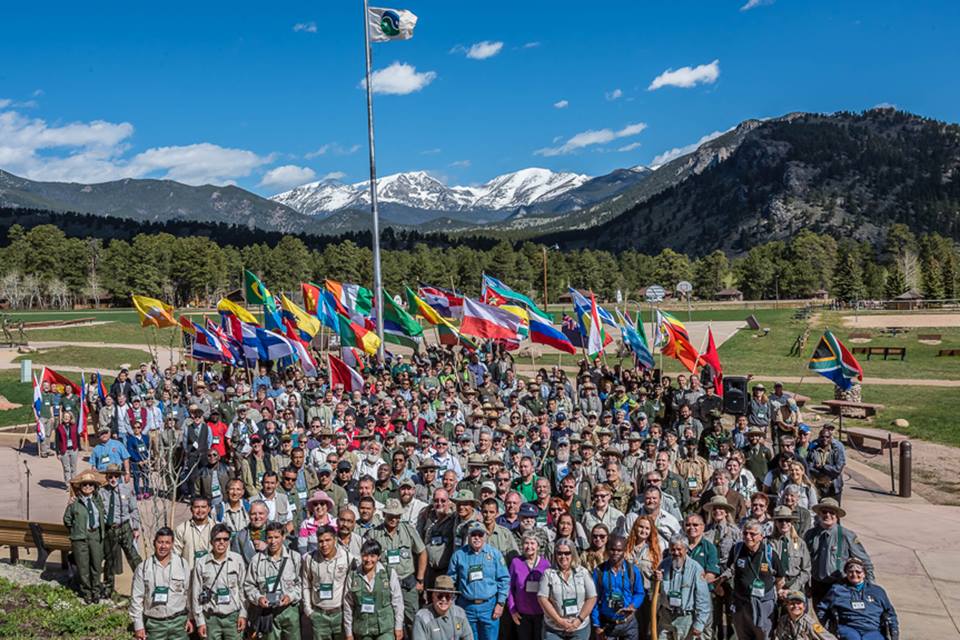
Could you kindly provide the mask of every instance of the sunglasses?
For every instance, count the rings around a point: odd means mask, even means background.
[[[561,557],[568,556],[572,556],[572,552],[568,551],[558,551],[554,553],[556,556]]]
[[[435,597],[439,600],[452,600],[453,598],[453,594],[447,593],[436,593],[435,591]]]
[[[607,534],[593,534],[592,537],[594,539],[605,539],[608,537]]]
[[[230,542],[230,537],[225,537],[219,536],[215,538],[214,538],[213,542]]]

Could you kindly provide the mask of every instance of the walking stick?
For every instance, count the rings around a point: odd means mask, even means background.
[[[658,640],[658,603],[660,592],[660,582],[654,575],[652,582],[653,595],[651,605],[651,640]]]

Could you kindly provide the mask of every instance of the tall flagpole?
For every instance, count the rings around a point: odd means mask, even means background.
[[[369,13],[368,0],[363,0],[363,19],[365,40],[366,86],[370,180],[370,187],[372,218],[372,245],[374,277],[375,304],[377,312],[377,334],[380,339],[380,345],[378,349],[378,358],[383,361],[384,355],[383,339],[384,335],[383,312],[383,297],[379,235],[379,222],[376,175],[374,131],[371,74],[372,60],[369,27]]]

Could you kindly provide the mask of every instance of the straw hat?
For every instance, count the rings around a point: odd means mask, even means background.
[[[717,508],[721,508],[727,511],[728,513],[733,514],[735,511],[734,507],[730,504],[724,496],[714,495],[706,505],[706,508],[711,510]]]
[[[834,498],[825,498],[814,506],[811,509],[819,515],[823,511],[830,511],[836,513],[839,518],[842,518],[846,516],[846,511],[840,507],[839,503]]]
[[[104,480],[100,473],[91,468],[90,469],[86,469],[75,476],[70,480],[70,485],[75,488],[78,488],[82,485],[88,483],[92,483],[99,487],[104,484]]]
[[[456,590],[452,577],[442,574],[436,577],[433,587],[427,589],[428,592],[440,592],[456,594],[460,593]]]

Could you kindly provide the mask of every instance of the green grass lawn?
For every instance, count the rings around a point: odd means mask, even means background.
[[[144,350],[121,348],[104,348],[77,346],[62,346],[43,350],[33,353],[21,355],[16,358],[15,362],[30,360],[36,365],[83,367],[91,370],[102,369],[112,371],[118,368],[120,364],[126,363],[136,367],[141,362],[150,361],[150,354]]]
[[[28,340],[32,342],[49,341],[84,342],[98,342],[136,345],[151,344],[156,340],[161,348],[167,347],[172,338],[176,346],[180,333],[178,329],[162,329],[158,330],[152,327],[141,328],[138,323],[112,322],[108,324],[47,329],[36,329],[25,332]]]
[[[19,381],[19,371],[8,370],[0,372],[0,394],[11,402],[23,405],[18,408],[4,411],[0,411],[0,426],[7,426],[26,423],[33,419],[33,413],[31,405],[33,392],[31,383],[24,384]]]

